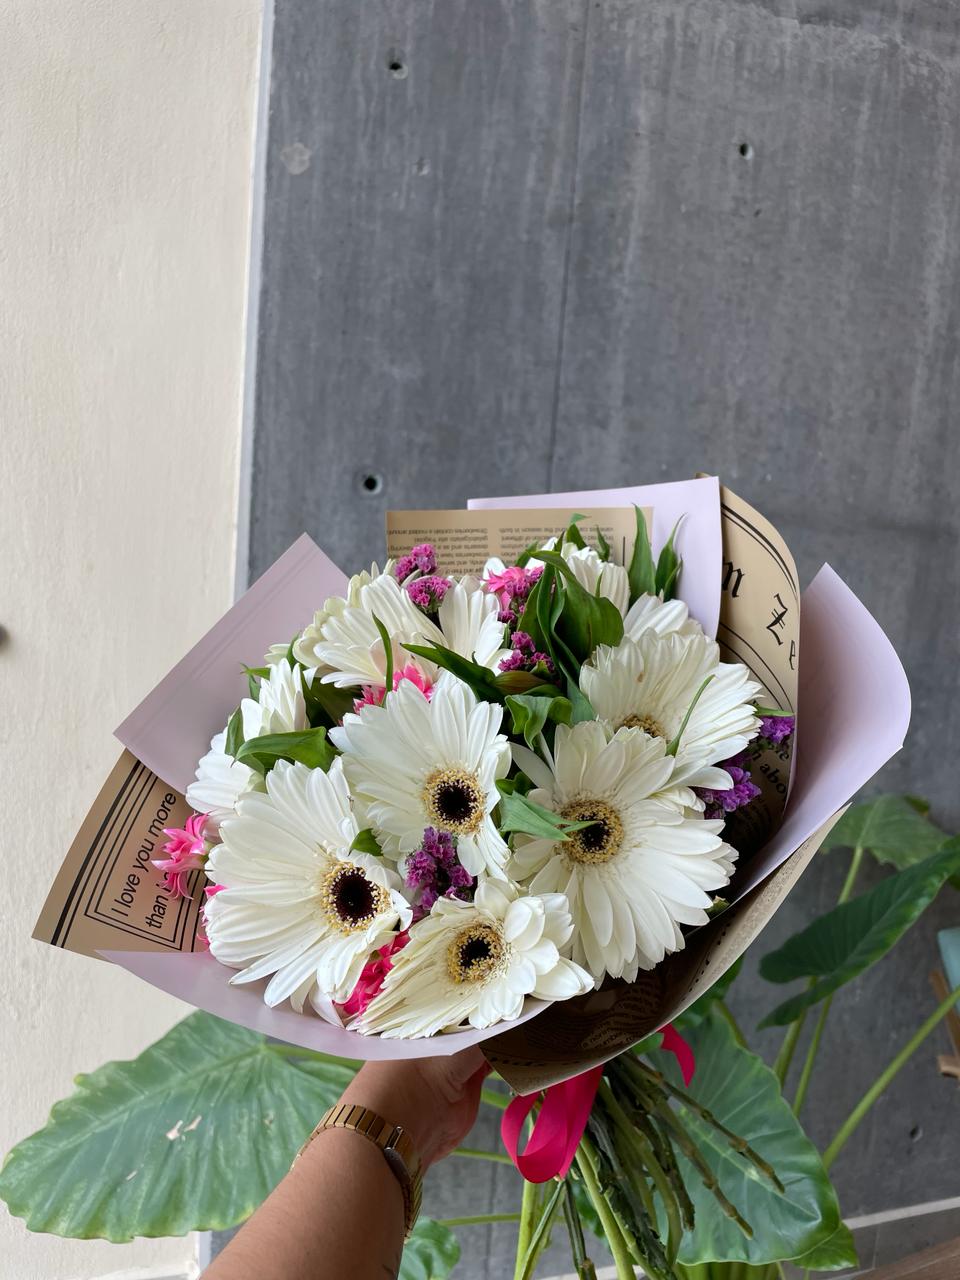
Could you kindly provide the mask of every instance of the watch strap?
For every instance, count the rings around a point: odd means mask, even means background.
[[[317,1134],[326,1129],[336,1128],[352,1130],[370,1141],[382,1151],[391,1170],[401,1186],[403,1196],[405,1225],[405,1238],[409,1237],[420,1211],[422,1195],[422,1173],[420,1159],[412,1140],[407,1132],[370,1109],[358,1104],[337,1103],[326,1112],[299,1150],[294,1160],[294,1165]]]

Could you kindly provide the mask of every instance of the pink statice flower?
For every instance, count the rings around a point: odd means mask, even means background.
[[[484,579],[484,585],[487,591],[498,596],[502,611],[517,612],[512,606],[522,604],[543,572],[542,565],[532,569],[522,568],[518,566],[508,566],[499,571],[489,572]]]
[[[164,828],[164,834],[170,838],[163,847],[168,858],[152,860],[154,866],[163,871],[166,888],[174,898],[190,897],[187,888],[191,874],[204,867],[208,850],[205,835],[206,814],[195,813],[188,818],[184,828]]]
[[[378,949],[364,967],[356,986],[347,1001],[337,1007],[344,1015],[351,1016],[362,1014],[373,999],[378,995],[386,977],[393,966],[392,956],[403,948],[409,940],[409,935],[406,931],[396,934],[391,941]]]
[[[718,766],[730,775],[732,782],[732,787],[723,790],[697,787],[692,788],[705,805],[704,816],[708,819],[723,818],[730,813],[749,804],[761,794],[761,789],[752,780],[750,770],[750,751],[744,751],[722,763]]]
[[[432,690],[432,683],[415,664],[409,663],[393,673],[393,689],[397,689],[401,681],[411,681],[429,701]],[[386,693],[386,688],[379,686],[362,686],[362,697],[354,700],[354,711],[358,713],[363,706],[370,705],[379,706],[383,703]]]
[[[413,547],[409,553],[399,558],[395,565],[394,572],[396,579],[402,583],[413,574],[417,573],[427,575],[435,573],[437,566],[435,547],[431,544],[421,544]]]
[[[452,585],[451,579],[437,575],[430,575],[413,579],[405,584],[405,589],[415,605],[428,614],[436,611]]]
[[[539,668],[550,677],[555,674],[554,664],[548,654],[536,650],[534,641],[528,633],[519,630],[514,632],[511,638],[512,652],[500,661],[499,668],[501,672],[522,671],[533,671]]]

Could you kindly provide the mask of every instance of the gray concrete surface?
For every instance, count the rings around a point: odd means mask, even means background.
[[[346,568],[382,554],[382,514],[388,507],[459,506],[471,495],[606,485],[715,471],[772,518],[791,544],[805,580],[828,558],[882,622],[905,660],[916,700],[908,747],[875,784],[926,794],[943,824],[959,827],[957,645],[960,623],[957,498],[960,281],[960,11],[948,3],[659,0],[321,0],[277,0],[270,107],[250,543],[251,572],[262,571],[304,527]],[[960,1194],[958,1090],[935,1074],[932,1048],[904,1072],[835,1168],[846,1214],[858,1214]],[[807,1107],[812,1134],[826,1141],[866,1084],[932,1005],[926,975],[934,960],[934,931],[960,919],[960,896],[950,890],[891,960],[837,998],[828,1048]],[[427,1193],[443,1212],[481,1212],[510,1196],[510,1170],[460,1165],[452,1186]],[[755,951],[774,944],[835,898],[842,870],[827,857],[810,871]],[[502,1276],[506,1233],[474,1229],[459,1274],[465,1278]],[[747,1026],[771,1005],[751,962],[734,1001]]]

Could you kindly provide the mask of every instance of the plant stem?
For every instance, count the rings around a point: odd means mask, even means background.
[[[805,1009],[792,1024],[782,1044],[773,1068],[783,1090],[789,1070],[807,1015]],[[828,999],[826,1009],[821,1011],[820,1018],[804,1065],[793,1108],[796,1115],[805,1096],[830,1003]],[[863,846],[858,845],[854,849],[846,877],[837,900],[838,906],[847,902],[854,887],[865,851]],[[811,978],[809,985],[813,986],[815,980]]]
[[[463,1147],[458,1147],[450,1154],[457,1156],[468,1158],[477,1159],[512,1165],[513,1163],[509,1156],[503,1153],[494,1153],[479,1149]]]
[[[500,1110],[505,1110],[509,1104],[510,1098],[496,1091],[484,1087],[481,1091],[481,1101]]]
[[[437,1220],[439,1225],[450,1228],[458,1226],[477,1225],[505,1222],[514,1222],[519,1221],[520,1215],[516,1213],[493,1213]]]
[[[543,1208],[538,1221],[531,1235],[518,1280],[530,1280],[536,1261],[548,1243],[550,1228],[564,1191],[563,1180],[557,1182],[553,1192]]]
[[[839,1153],[872,1105],[881,1095],[915,1051],[950,1011],[960,998],[960,986],[956,986],[925,1021],[910,1040],[883,1071],[843,1123],[823,1155],[824,1167],[829,1169]]]
[[[515,1259],[514,1280],[522,1280],[526,1256],[529,1248],[537,1210],[539,1186],[524,1179]]]
[[[832,1002],[832,996],[828,996],[823,1002],[817,1022],[806,1054],[796,1092],[792,1105],[792,1109],[795,1115],[799,1115],[809,1086],[815,1060]]]
[[[775,1060],[773,1069],[779,1081],[782,1091],[806,1018],[806,1010],[804,1010],[790,1026]]]
[[[596,1170],[596,1165],[589,1140],[585,1136],[581,1141],[575,1158],[588,1193],[603,1226],[607,1243],[615,1262],[617,1280],[635,1280],[635,1274],[631,1258],[618,1223],[600,1188]]]
[[[748,1046],[743,1033],[736,1019],[723,998],[715,1001],[714,1006],[718,1012],[730,1026],[736,1040],[741,1047],[747,1048]]]

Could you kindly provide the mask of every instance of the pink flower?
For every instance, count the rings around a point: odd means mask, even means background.
[[[372,1000],[378,995],[385,979],[392,967],[391,957],[405,946],[409,939],[408,932],[400,932],[388,943],[378,949],[364,967],[356,986],[347,1001],[337,1006],[345,1015],[352,1016],[363,1013]]]
[[[531,570],[515,566],[510,566],[497,573],[490,573],[484,580],[484,585],[487,591],[498,596],[502,610],[507,611],[512,601],[521,602],[525,600],[531,589],[542,573],[542,566]]]
[[[163,871],[166,888],[173,897],[189,897],[187,887],[191,874],[205,865],[207,848],[204,832],[207,815],[194,813],[187,821],[184,829],[172,828],[164,830],[164,834],[170,838],[163,847],[169,858],[152,860],[154,866]]]
[[[393,689],[397,689],[401,681],[407,680],[414,684],[423,694],[429,700],[433,685],[413,663],[409,663],[394,673],[393,680]],[[386,690],[382,687],[374,686],[363,686],[361,697],[354,700],[354,711],[359,712],[362,707],[368,705],[380,706],[383,702]]]

